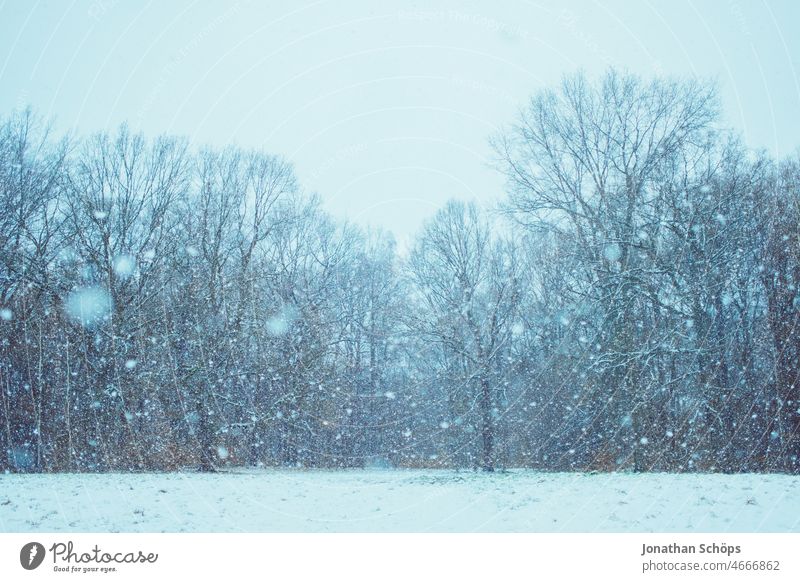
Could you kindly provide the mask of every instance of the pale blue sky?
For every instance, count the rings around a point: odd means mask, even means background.
[[[580,68],[593,75],[612,65],[644,74],[696,74],[718,80],[727,122],[741,131],[747,143],[783,157],[800,146],[800,2],[784,0],[593,2],[458,1],[408,2],[341,1],[246,2],[81,0],[47,1],[6,0],[0,4],[0,114],[29,104],[63,130],[74,128],[81,134],[114,127],[124,120],[151,135],[165,131],[188,136],[194,144],[241,144],[283,154],[293,161],[304,187],[318,192],[335,215],[393,230],[402,242],[449,197],[473,198],[488,204],[502,196],[503,181],[488,165],[487,137],[510,120],[529,94]]]

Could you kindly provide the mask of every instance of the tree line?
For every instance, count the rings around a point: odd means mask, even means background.
[[[80,139],[57,136],[31,111],[10,114],[0,128],[0,471],[216,470],[227,466],[533,468],[547,470],[726,471],[800,471],[800,157],[778,161],[748,148],[722,125],[714,87],[695,79],[645,78],[611,71],[596,81],[577,74],[533,96],[511,124],[492,139],[497,169],[507,177],[507,196],[500,208],[484,209],[472,202],[451,200],[423,226],[408,250],[399,251],[389,233],[337,221],[322,209],[320,198],[303,190],[291,164],[281,156],[233,147],[194,149],[180,137],[135,135],[126,127]]]

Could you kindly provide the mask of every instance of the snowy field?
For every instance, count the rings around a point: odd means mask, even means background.
[[[446,471],[266,471],[217,474],[120,474],[0,475],[0,531],[9,532],[421,532],[793,532],[800,532],[800,477],[783,475],[547,474],[521,470],[492,475]]]

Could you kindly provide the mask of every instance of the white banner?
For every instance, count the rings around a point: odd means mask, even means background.
[[[106,534],[0,534],[0,580],[171,580],[318,580],[379,581],[450,580],[467,581],[522,580],[690,580],[694,581],[749,580],[779,581],[800,579],[797,552],[800,534]]]

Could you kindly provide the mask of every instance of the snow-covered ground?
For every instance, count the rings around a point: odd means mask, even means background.
[[[800,478],[786,475],[546,474],[529,471],[515,471],[490,475],[467,472],[437,471],[266,471],[217,474],[104,474],[0,475],[0,531],[9,532],[193,532],[376,532],[472,532],[796,532],[800,531]]]

